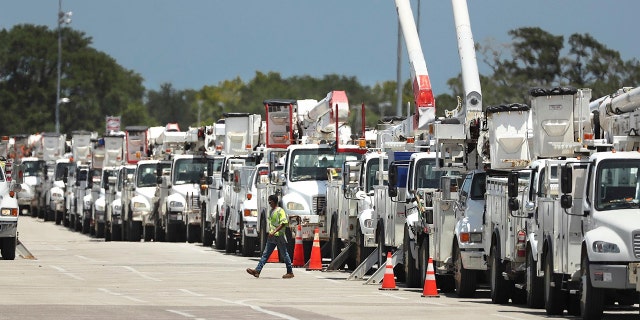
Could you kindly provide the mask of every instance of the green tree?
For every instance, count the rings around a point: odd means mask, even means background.
[[[162,125],[169,123],[178,123],[180,127],[183,131],[196,122],[197,112],[197,103],[195,106],[196,110],[194,110],[194,105],[197,100],[197,92],[193,90],[176,90],[171,83],[163,83],[160,88],[160,91],[148,91],[146,107],[151,116],[157,120]]]
[[[24,25],[15,25],[11,30],[0,30],[0,103],[8,112],[0,120],[2,134],[29,133],[44,131],[55,131],[56,88],[57,84],[58,36],[57,30],[49,30],[46,26]],[[60,106],[60,126],[63,133],[81,129],[103,132],[105,126],[104,119],[105,115],[119,115],[131,104],[141,104],[144,91],[141,77],[134,72],[121,67],[109,56],[90,47],[93,41],[83,33],[69,28],[61,29],[62,40],[61,97],[69,98],[70,102]]]

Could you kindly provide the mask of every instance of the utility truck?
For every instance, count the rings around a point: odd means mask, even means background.
[[[206,176],[207,163],[203,149],[204,133],[203,128],[187,131],[185,137],[185,154],[172,155],[170,160],[171,164],[169,176],[165,175],[161,172],[157,174],[160,178],[154,198],[157,209],[154,216],[155,225],[154,240],[159,241],[168,241],[172,242],[181,241],[195,242],[200,240],[200,220],[201,216],[200,187],[202,179]]]
[[[17,179],[12,182],[8,182],[4,169],[4,167],[0,166],[0,254],[4,260],[14,260],[18,238],[18,225],[19,211],[18,202],[16,198],[16,191],[22,182],[21,174],[16,175]],[[20,165],[16,165],[15,170],[21,170]]]
[[[216,220],[224,229],[224,248],[227,253],[235,253],[238,248],[244,256],[253,256],[257,246],[258,237],[257,226],[257,212],[255,194],[251,193],[252,178],[255,171],[262,158],[260,144],[262,124],[261,116],[257,114],[229,113],[225,115],[224,153],[226,158],[222,164],[222,197],[218,199],[218,216]],[[218,239],[222,240],[222,235],[217,235],[216,248]],[[246,212],[245,205],[249,205]]]
[[[321,245],[330,239],[332,216],[326,213],[327,168],[341,167],[346,160],[359,160],[366,151],[358,146],[345,144],[350,138],[351,129],[345,125],[349,114],[349,105],[345,91],[331,91],[320,101],[310,100],[296,100],[276,99],[264,101],[266,113],[266,136],[267,158],[269,166],[269,183],[258,185],[258,223],[262,249],[266,243],[266,220],[270,210],[267,200],[268,195],[277,194],[281,200],[281,205],[291,220],[287,233],[289,237],[289,249],[292,250],[297,226],[301,226],[302,239],[306,258],[310,255],[314,237],[314,230],[318,228]]]

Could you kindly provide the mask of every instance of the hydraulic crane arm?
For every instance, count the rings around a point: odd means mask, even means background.
[[[411,72],[412,85],[416,109],[413,126],[414,130],[426,130],[428,124],[435,120],[435,101],[423,53],[409,0],[395,0],[396,8],[407,50],[410,64]]]

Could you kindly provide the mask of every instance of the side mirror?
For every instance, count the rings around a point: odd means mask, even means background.
[[[568,209],[572,207],[572,204],[573,200],[571,195],[569,194],[563,194],[560,199],[562,209]]]
[[[389,197],[397,197],[398,193],[396,185],[397,183],[397,169],[398,167],[392,163],[389,168],[388,175],[388,193]]]
[[[560,179],[560,183],[561,193],[566,194],[568,194],[572,192],[572,170],[570,166],[568,165],[563,165],[562,167],[561,165]]]
[[[208,185],[212,185],[214,182],[213,176],[207,176],[206,179],[206,184]]]
[[[508,201],[509,210],[512,211],[517,211],[519,208],[519,200],[516,198],[509,198]]]
[[[508,176],[508,180],[507,182],[508,188],[507,193],[508,191],[508,196],[509,198],[513,198],[517,197],[518,193],[518,177],[519,177],[517,172],[510,172]],[[511,208],[511,203],[510,206]]]

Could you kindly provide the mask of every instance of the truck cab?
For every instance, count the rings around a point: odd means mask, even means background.
[[[15,190],[21,181],[16,184],[7,181],[7,177],[4,170],[4,166],[0,166],[0,253],[4,260],[14,260],[18,238],[18,233],[17,229],[18,225],[19,209]]]

